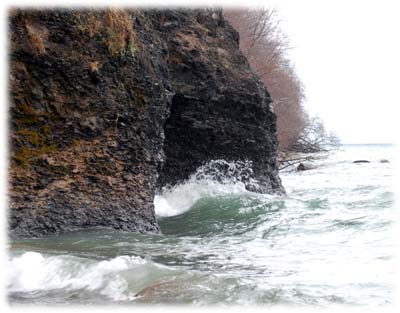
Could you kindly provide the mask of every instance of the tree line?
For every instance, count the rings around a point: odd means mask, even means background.
[[[223,11],[224,16],[238,32],[240,36],[240,49],[247,58],[252,68],[260,77],[267,87],[272,99],[272,109],[277,117],[277,135],[280,151],[291,151],[308,153],[322,151],[340,142],[336,135],[327,132],[322,121],[316,117],[310,117],[302,105],[306,99],[304,87],[296,72],[293,64],[288,57],[288,52],[291,48],[289,38],[282,30],[280,26],[281,21],[276,10],[267,8],[257,9],[228,9]]]

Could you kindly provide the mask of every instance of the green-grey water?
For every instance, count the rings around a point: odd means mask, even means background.
[[[230,178],[222,182],[217,182],[206,176],[193,177],[186,183],[165,191],[156,197],[155,204],[162,235],[140,235],[103,229],[52,236],[45,238],[14,241],[9,244],[7,291],[10,303],[39,304],[137,304],[162,303],[179,304],[183,303],[200,305],[217,304],[313,305],[328,306],[336,304],[365,305],[382,305],[393,303],[394,255],[393,225],[394,221],[393,164],[394,147],[388,146],[347,146],[316,162],[315,169],[303,172],[283,172],[281,178],[287,192],[286,196],[261,195],[247,191],[242,184]],[[372,163],[355,164],[351,161],[367,157]],[[391,163],[380,163],[382,158],[388,159]]]

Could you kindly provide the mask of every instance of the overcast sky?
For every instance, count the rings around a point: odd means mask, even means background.
[[[325,122],[327,128],[337,133],[343,143],[379,143],[394,142],[398,140],[398,127],[399,85],[400,31],[399,2],[384,0],[377,1],[345,0],[296,0],[292,1],[276,0],[265,1],[266,7],[275,7],[284,21],[282,26],[290,37],[293,46],[290,55],[305,86],[307,99],[305,105],[309,112],[320,116]]]

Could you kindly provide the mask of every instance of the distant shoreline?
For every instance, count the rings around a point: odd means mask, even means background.
[[[393,146],[396,144],[394,143],[343,143],[339,145],[342,146]]]

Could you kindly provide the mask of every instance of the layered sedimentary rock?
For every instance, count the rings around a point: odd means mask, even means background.
[[[253,178],[260,183],[248,187],[261,192],[282,191],[275,165],[275,117],[269,108],[270,99],[264,86],[250,70],[247,62],[238,50],[238,35],[223,19],[218,11],[207,10],[185,11],[133,11],[119,10],[93,11],[16,11],[10,12],[10,134],[11,140],[9,222],[10,233],[14,236],[34,236],[93,227],[105,227],[145,233],[158,233],[159,229],[154,212],[153,199],[157,187],[180,182],[188,177],[199,166],[212,159],[225,159],[229,161],[248,160],[253,165]]]

